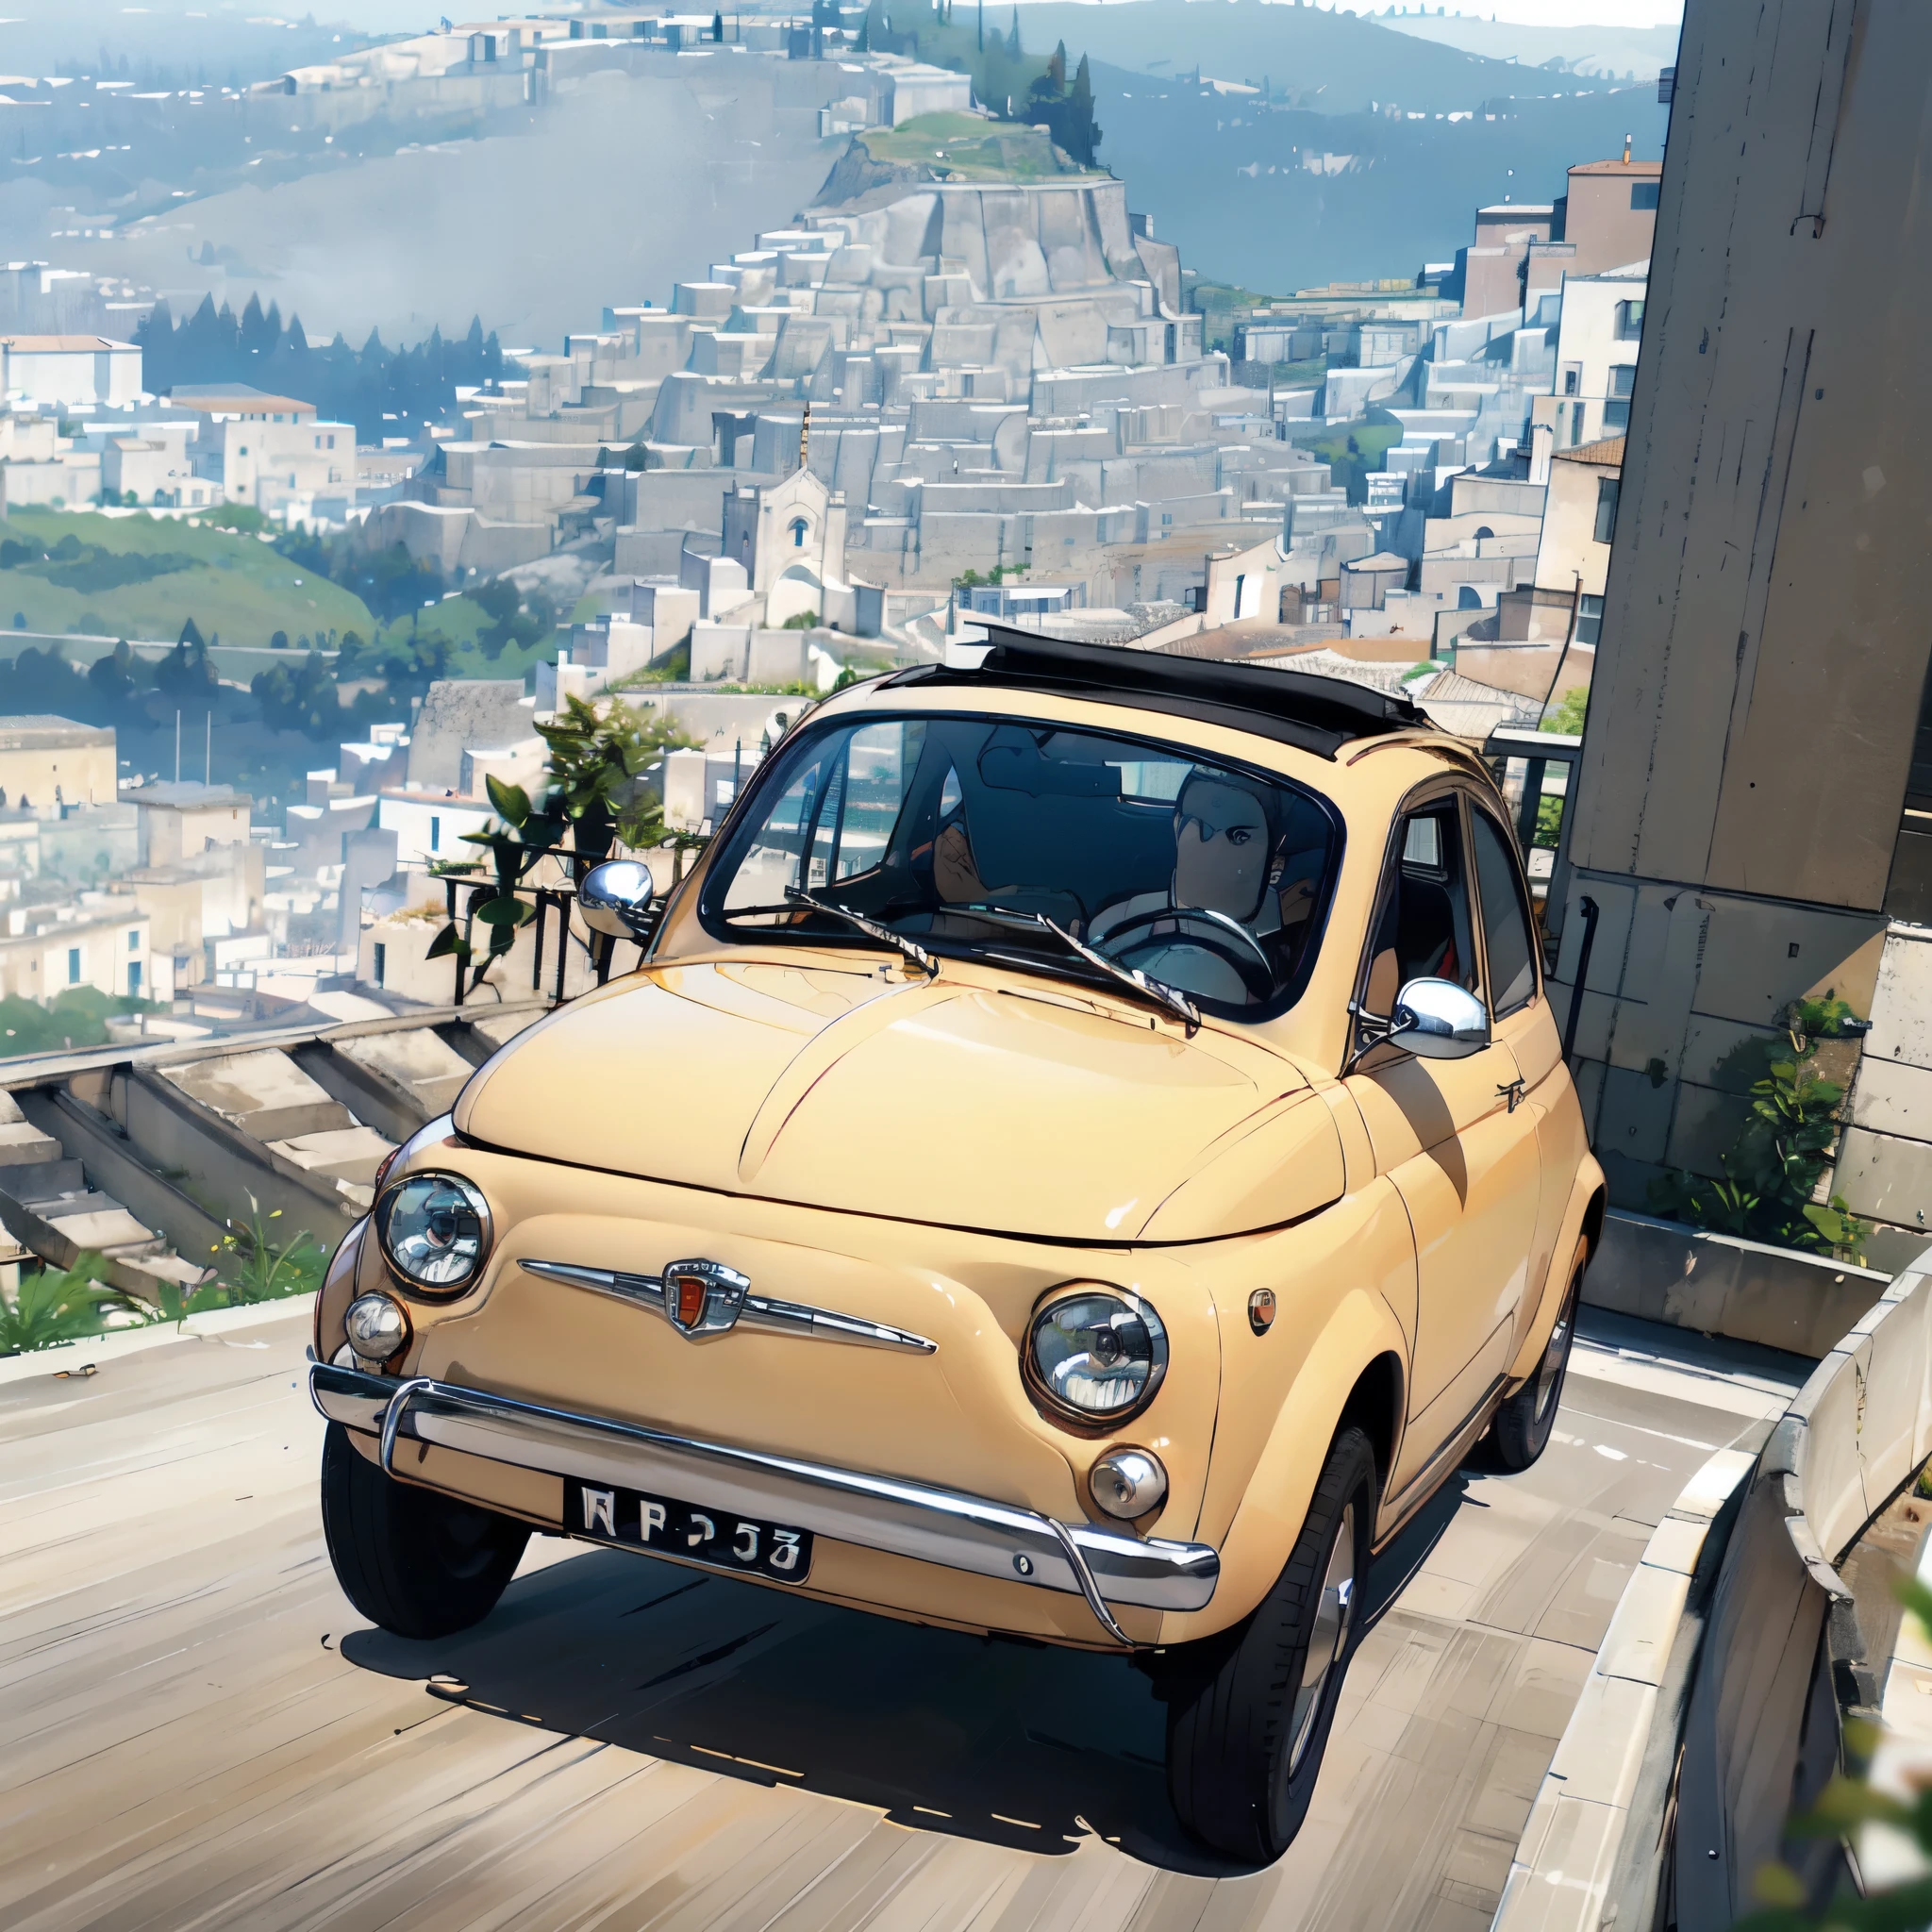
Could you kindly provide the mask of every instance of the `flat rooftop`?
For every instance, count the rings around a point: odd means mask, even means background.
[[[0,750],[48,749],[114,743],[116,736],[110,727],[98,727],[49,714],[26,714],[0,718]]]

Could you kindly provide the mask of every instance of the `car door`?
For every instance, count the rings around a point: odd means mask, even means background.
[[[1378,1171],[1390,1174],[1408,1211],[1418,1250],[1417,1310],[1405,1439],[1394,1477],[1397,1491],[1423,1469],[1487,1398],[1510,1359],[1538,1218],[1541,1165],[1532,1115],[1522,1107],[1518,1067],[1507,1042],[1493,1039],[1489,1046],[1459,1059],[1420,1058],[1386,1043],[1362,1053],[1345,1079],[1368,1127]],[[1358,1002],[1368,1013],[1388,1016],[1401,985],[1418,976],[1442,977],[1487,995],[1465,791],[1452,782],[1413,796],[1396,821],[1359,982]]]
[[[1558,1026],[1543,985],[1527,890],[1513,838],[1497,813],[1480,799],[1469,799],[1474,881],[1479,902],[1493,1040],[1510,1054],[1523,1096],[1517,1109],[1527,1116],[1538,1141],[1541,1173],[1539,1214],[1528,1263],[1528,1285],[1520,1314],[1526,1324],[1555,1259],[1554,1245],[1570,1204],[1573,1185],[1587,1143],[1562,1054]]]

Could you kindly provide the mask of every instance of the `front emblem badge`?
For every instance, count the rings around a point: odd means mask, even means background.
[[[669,1263],[662,1274],[662,1307],[667,1317],[679,1331],[691,1340],[726,1333],[735,1325],[750,1285],[748,1278],[728,1267],[704,1258]]]

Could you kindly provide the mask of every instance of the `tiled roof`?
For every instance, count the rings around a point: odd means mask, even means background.
[[[1624,459],[1625,437],[1619,436],[1594,441],[1556,452],[1557,459],[1600,466],[1621,468]]]
[[[105,350],[133,351],[136,345],[92,335],[11,334],[0,339],[10,352],[18,354],[45,353],[94,353]]]

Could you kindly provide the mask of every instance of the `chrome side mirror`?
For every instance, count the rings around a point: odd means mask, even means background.
[[[1491,1044],[1489,1019],[1485,1003],[1453,981],[1432,977],[1418,977],[1406,983],[1398,993],[1389,1042],[1422,1058],[1458,1058],[1479,1052]]]
[[[639,940],[644,939],[655,889],[648,866],[636,859],[615,859],[599,863],[588,873],[577,887],[577,903],[587,924],[595,932],[617,938]]]

